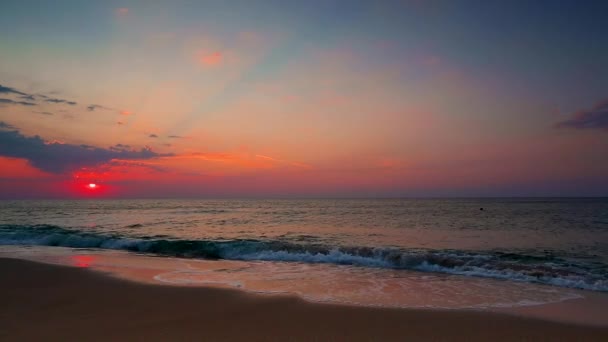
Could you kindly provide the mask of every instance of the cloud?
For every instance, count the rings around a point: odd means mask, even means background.
[[[256,154],[255,157],[267,160],[274,161],[279,161],[278,159],[268,156],[264,155]]]
[[[158,138],[158,135],[154,134],[150,134],[149,137],[152,138]]]
[[[95,111],[97,109],[111,110],[112,109],[101,105],[92,104],[87,107],[88,112],[89,111]]]
[[[20,105],[31,106],[35,106],[36,104],[31,102],[17,101],[16,101],[9,99],[0,98],[0,104],[11,104]]]
[[[73,101],[63,100],[65,99],[50,98],[45,99],[46,102],[55,103],[65,103],[69,105],[76,105],[77,103]]]
[[[16,128],[4,122],[0,122],[0,135],[0,155],[8,157],[23,158],[29,160],[34,167],[50,173],[61,173],[75,170],[87,166],[94,166],[109,162],[115,159],[134,160],[144,160],[159,157],[172,156],[172,154],[160,154],[153,152],[150,148],[134,149],[127,145],[118,144],[106,149],[87,145],[66,144],[57,142],[48,142],[37,136],[29,137],[22,134],[17,130],[5,130]]]
[[[102,171],[118,173],[119,172],[127,174],[132,172],[134,167],[139,168],[146,169],[157,172],[166,173],[170,171],[166,168],[161,166],[155,165],[145,162],[126,160],[120,160],[116,159],[118,160],[113,160],[109,163],[104,165],[95,171]],[[116,169],[116,167],[122,167],[122,169]]]
[[[590,109],[586,110],[581,110],[573,114],[570,119],[557,123],[556,126],[560,128],[589,129],[599,129],[608,130],[608,99],[600,102]]]
[[[48,116],[54,115],[53,113],[45,111],[33,111],[33,113],[45,115],[50,115]]]
[[[312,165],[304,163],[298,162],[292,162],[289,164],[295,167],[307,169],[312,169]]]
[[[171,135],[169,136],[168,137],[168,138],[173,139],[183,139],[184,137],[176,135]]]
[[[4,93],[7,94],[11,93],[26,96],[27,96],[31,95],[17,90],[13,88],[0,85],[0,93]]]
[[[124,110],[120,112],[121,115],[128,116],[133,114],[133,112],[128,111]]]
[[[35,97],[32,95],[23,95],[19,97],[21,98],[20,99],[31,101],[35,101]]]
[[[203,65],[212,66],[218,65],[222,63],[223,59],[223,55],[219,52],[215,52],[201,56],[199,60]]]
[[[177,160],[180,159],[198,159],[210,161],[233,161],[241,159],[237,156],[232,154],[227,153],[201,152],[192,152],[194,153],[167,156],[165,159]]]
[[[123,151],[130,150],[132,146],[128,145],[120,144],[120,143],[113,146],[109,147],[110,150],[115,151]]]
[[[3,121],[0,121],[0,130],[7,129],[16,129],[16,127],[7,123]]]
[[[38,105],[32,101],[34,101],[38,98],[42,99],[46,102],[50,103],[65,104],[72,105],[72,106],[77,104],[77,102],[63,99],[53,98],[46,95],[40,94],[31,94],[24,92],[18,90],[14,88],[0,85],[0,93],[5,94],[14,94],[19,95],[20,99],[29,101],[31,102],[17,101],[9,99],[0,99],[0,103],[4,103],[17,104],[31,106]]]
[[[129,9],[127,8],[117,8],[116,10],[116,14],[122,16],[127,15],[129,13]]]

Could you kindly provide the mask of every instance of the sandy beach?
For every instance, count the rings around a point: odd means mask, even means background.
[[[308,303],[296,297],[280,296],[258,296],[234,290],[150,285],[122,280],[85,269],[36,263],[30,261],[11,259],[0,259],[0,271],[3,275],[2,287],[3,303],[0,307],[0,339],[5,340],[247,340],[420,340],[495,340],[598,341],[608,339],[608,328],[565,324],[493,313],[449,310],[445,311],[427,310],[384,309]]]

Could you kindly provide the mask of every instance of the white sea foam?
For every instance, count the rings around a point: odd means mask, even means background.
[[[411,250],[394,248],[344,247],[298,244],[280,241],[240,240],[217,241],[209,240],[179,240],[147,239],[88,233],[47,225],[43,226],[0,226],[0,244],[9,245],[37,245],[124,250],[180,257],[257,261],[276,261],[304,263],[346,265],[391,269],[401,269],[501,279],[599,291],[608,291],[608,267],[604,265],[589,265],[582,262],[565,261],[555,258],[542,258],[516,254],[504,254],[489,252],[474,252],[446,250]]]
[[[503,308],[540,305],[581,298],[580,294],[566,290],[531,284],[514,283],[454,276],[436,276],[431,279],[416,272],[407,272],[396,277],[395,271],[328,265],[290,264],[270,262],[255,262],[246,267],[237,267],[228,270],[201,269],[197,271],[192,268],[161,273],[153,278],[158,281],[175,285],[205,286],[209,285],[222,287],[237,288],[248,292],[266,294],[293,294],[309,301],[316,302],[382,307],[453,309],[470,309]]]

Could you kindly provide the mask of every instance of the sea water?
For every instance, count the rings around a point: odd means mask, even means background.
[[[22,257],[62,264],[91,267],[130,278],[139,273],[138,280],[175,285],[229,287],[257,293],[280,293],[295,294],[312,301],[390,307],[471,308],[522,306],[556,302],[582,297],[580,289],[599,293],[608,291],[608,199],[572,199],[534,198],[530,199],[407,199],[237,200],[102,200],[62,201],[0,201],[0,256]]]

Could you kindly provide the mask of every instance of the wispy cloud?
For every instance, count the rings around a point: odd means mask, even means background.
[[[63,103],[70,105],[76,105],[77,103],[77,102],[65,100],[66,99],[48,98],[43,101],[51,103],[58,103],[56,104]]]
[[[54,115],[53,113],[46,111],[33,111],[33,113],[44,115],[46,115],[50,116]]]
[[[589,129],[608,130],[608,98],[598,103],[590,109],[582,110],[574,113],[571,118],[560,122],[555,125],[560,128]]]
[[[109,147],[110,150],[115,151],[127,151],[131,149],[131,145],[121,144],[120,143],[113,146]]]
[[[237,156],[232,154],[226,153],[201,152],[200,152],[195,152],[193,153],[178,155],[167,156],[166,158],[174,160],[177,159],[198,159],[210,161],[232,161],[241,159]]]
[[[154,134],[150,134],[149,137],[152,138],[158,138],[158,135]]]
[[[168,168],[145,162],[133,160],[126,160],[114,159],[103,167],[109,169],[104,170],[109,172],[113,171],[115,172],[120,171],[115,169],[110,169],[116,167],[121,167],[125,168],[121,171],[124,173],[130,173],[134,167],[146,169],[156,172],[164,173],[168,172]]]
[[[304,163],[298,162],[291,162],[290,165],[295,167],[307,169],[312,169],[312,165]]]
[[[87,106],[87,110],[90,111],[95,111],[97,109],[110,110],[112,109],[101,105],[94,104],[90,104],[92,105]]]
[[[255,157],[267,160],[274,161],[279,161],[278,159],[268,156],[264,155],[256,154]]]
[[[224,58],[221,52],[214,52],[212,53],[200,55],[202,56],[199,58],[199,62],[204,65],[209,66],[214,66],[218,65],[222,63]]]
[[[0,94],[12,94],[19,95],[19,100],[7,99],[0,99],[0,103],[33,106],[38,105],[35,103],[36,99],[41,99],[45,102],[50,103],[71,105],[72,106],[77,105],[77,102],[65,99],[53,98],[43,94],[39,94],[27,93],[16,89],[16,88],[0,85]],[[30,102],[20,101],[21,100],[26,100]]]
[[[3,86],[4,85],[0,85],[0,93],[10,94],[12,94],[10,93],[19,95],[26,96],[31,95],[17,90],[15,88]]]
[[[18,97],[21,99],[31,101],[35,101],[35,97],[32,95],[23,95]]]
[[[3,121],[0,121],[0,130],[7,129],[11,130],[16,129],[16,127]]]
[[[0,98],[0,104],[11,104],[18,105],[31,106],[35,106],[36,104],[31,102],[19,101],[15,101],[10,99]]]

